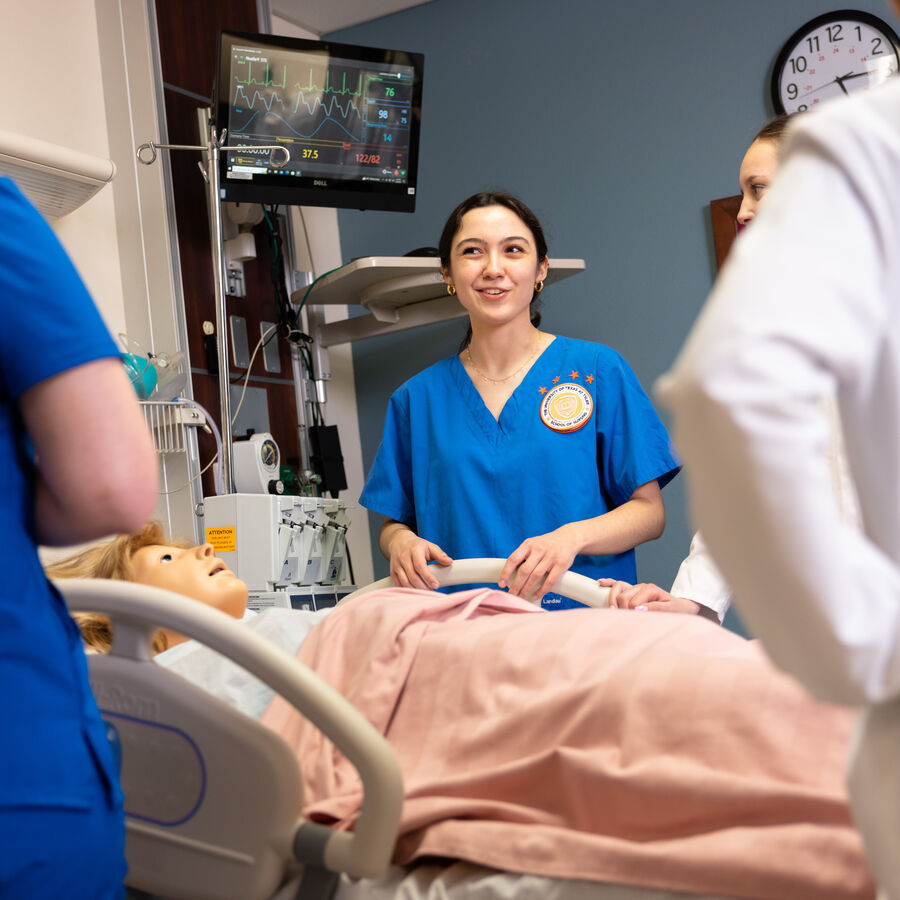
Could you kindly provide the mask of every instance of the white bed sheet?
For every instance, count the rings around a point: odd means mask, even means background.
[[[259,719],[276,693],[243,668],[200,642],[189,640],[159,654],[153,659],[156,663],[173,671],[214,696],[225,701],[254,719]],[[331,610],[327,609],[316,611],[271,608],[259,612],[247,611],[243,619],[244,626],[270,641],[293,657],[312,628]]]
[[[696,894],[570,879],[556,879],[538,876],[513,874],[460,861],[445,865],[425,864],[408,869],[392,866],[382,878],[356,880],[342,876],[333,900],[737,900],[718,895]]]

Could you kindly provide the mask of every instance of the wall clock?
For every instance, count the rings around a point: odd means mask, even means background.
[[[845,9],[824,14],[809,21],[794,32],[783,46],[775,62],[771,80],[771,94],[776,113],[790,113],[812,109],[831,99],[875,86],[896,75],[900,69],[900,39],[888,24],[874,15],[861,11]]]

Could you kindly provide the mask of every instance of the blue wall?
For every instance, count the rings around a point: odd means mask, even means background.
[[[417,210],[414,215],[341,211],[339,221],[344,256],[397,255],[426,244],[434,245],[447,214],[460,200],[478,190],[494,187],[515,191],[537,212],[547,231],[551,256],[585,258],[588,270],[545,292],[544,329],[609,344],[626,356],[647,390],[671,363],[712,284],[715,272],[708,201],[737,193],[739,162],[753,135],[771,114],[768,80],[774,58],[790,34],[807,20],[844,4],[817,0],[627,0],[559,0],[549,3],[526,0],[435,0],[425,5],[328,36],[344,42],[418,51],[425,53],[424,105]],[[368,468],[377,449],[389,394],[403,381],[427,365],[454,352],[464,330],[464,319],[358,342],[353,347],[364,464]],[[669,523],[663,538],[638,550],[639,578],[668,586],[688,549],[690,535],[681,476],[664,490]],[[857,2],[851,5],[897,24],[888,2]],[[376,546],[376,574],[388,573]]]

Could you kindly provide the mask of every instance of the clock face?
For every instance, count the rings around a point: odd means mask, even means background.
[[[831,99],[873,87],[896,75],[900,66],[898,51],[900,40],[891,28],[879,18],[860,11],[844,10],[819,16],[800,28],[784,45],[775,64],[772,79],[772,97],[776,111],[791,113],[815,108]]]

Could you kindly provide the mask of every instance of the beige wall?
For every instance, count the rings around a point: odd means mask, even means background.
[[[173,351],[182,348],[183,318],[172,257],[166,194],[162,166],[137,166],[133,153],[137,143],[159,137],[149,13],[145,0],[34,0],[24,3],[0,0],[0,55],[7,83],[23,87],[8,91],[4,103],[5,129],[116,162],[116,178],[78,209],[50,223],[82,275],[113,335],[125,332],[146,350]],[[190,487],[161,494],[156,512],[174,534],[196,536],[194,509],[196,499]],[[189,459],[169,457],[161,460],[163,491],[171,491],[189,482]]]
[[[0,30],[0,57],[5,75],[4,81],[11,89],[4,93],[4,128],[102,158],[110,158],[102,83],[94,0],[30,0],[26,3],[0,0],[3,26]],[[107,186],[76,211],[51,223],[84,278],[112,332],[124,329],[125,318],[112,190]]]

